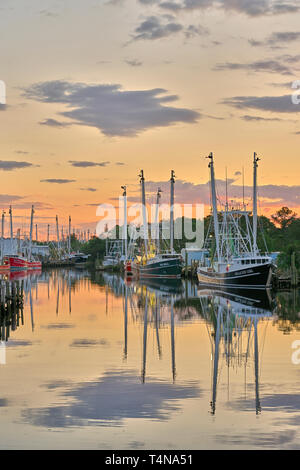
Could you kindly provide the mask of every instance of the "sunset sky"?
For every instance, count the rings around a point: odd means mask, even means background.
[[[97,204],[114,203],[121,193],[121,185],[128,185],[128,195],[134,200],[138,193],[138,172],[143,167],[151,202],[158,185],[168,181],[171,168],[176,172],[176,200],[180,203],[190,202],[209,204],[207,154],[214,151],[219,193],[223,192],[226,166],[229,180],[229,198],[240,198],[242,193],[242,167],[245,171],[246,197],[251,195],[253,151],[260,155],[259,178],[260,213],[271,215],[279,207],[286,205],[300,212],[299,184],[300,164],[299,156],[300,128],[298,117],[300,106],[292,103],[292,82],[300,79],[300,0],[43,0],[0,0],[0,44],[1,58],[0,79],[7,84],[7,105],[0,105],[1,141],[0,169],[2,177],[0,207],[5,209],[12,203],[17,220],[14,227],[27,227],[31,204],[35,204],[37,220],[42,230],[48,222],[54,225],[56,213],[65,225],[70,213],[74,226],[95,229],[98,219],[96,215]],[[165,186],[164,197],[169,197]]]

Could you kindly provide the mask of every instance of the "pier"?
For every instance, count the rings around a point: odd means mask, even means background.
[[[10,282],[1,279],[0,284],[0,341],[8,341],[10,335],[10,331],[14,331],[20,326],[20,321],[23,326],[23,310],[24,290],[24,286],[23,281],[10,281]]]

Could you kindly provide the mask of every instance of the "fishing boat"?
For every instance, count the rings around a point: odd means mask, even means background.
[[[211,153],[208,158],[210,159],[211,197],[213,209],[213,215],[214,241],[215,245],[213,259],[209,261],[206,257],[203,262],[198,268],[197,273],[199,282],[206,284],[240,288],[264,288],[271,287],[273,267],[273,260],[269,254],[262,254],[259,250],[257,244],[257,170],[259,158],[254,153],[253,167],[254,171],[253,194],[253,222],[251,226],[249,217],[251,212],[247,211],[244,204],[242,208],[230,208],[226,199],[225,210],[221,211],[217,211],[217,204],[213,154]],[[212,240],[208,234],[205,241]]]
[[[171,190],[170,217],[170,252],[166,253],[160,252],[159,241],[159,222],[158,218],[159,212],[160,189],[157,194],[155,223],[158,230],[156,237],[156,244],[154,253],[150,253],[148,235],[148,226],[146,216],[146,214],[145,180],[143,170],[141,170],[140,177],[140,181],[142,193],[143,224],[144,230],[144,253],[132,263],[132,269],[136,276],[140,278],[180,278],[182,273],[182,256],[174,251],[174,191],[175,175],[173,169],[171,172],[171,180],[170,178]]]

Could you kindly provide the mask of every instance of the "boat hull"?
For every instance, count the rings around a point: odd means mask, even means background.
[[[39,261],[28,261],[27,266],[28,264],[28,269],[31,270],[41,270],[42,268],[42,263]]]
[[[10,256],[12,257],[8,257],[8,262],[10,266],[10,270],[13,271],[17,270],[15,271],[21,270],[21,271],[29,269],[28,268],[28,263],[26,259],[21,257],[16,257]]]
[[[160,260],[156,262],[151,262],[147,264],[143,265],[138,265],[138,273],[140,278],[181,278],[182,269],[181,260],[176,258],[175,259],[165,260]]]
[[[247,268],[247,269],[233,271],[224,273],[208,272],[206,270],[199,268],[197,274],[199,282],[208,285],[235,287],[260,288],[271,287],[272,275],[272,264],[266,264],[264,265],[259,265]]]

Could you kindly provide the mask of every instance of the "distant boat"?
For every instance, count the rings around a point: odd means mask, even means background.
[[[265,288],[271,286],[273,267],[273,261],[270,255],[266,254],[261,254],[257,246],[257,168],[259,159],[254,153],[253,213],[253,223],[251,228],[249,217],[250,212],[242,208],[229,208],[226,200],[225,210],[218,212],[217,206],[213,154],[210,154],[208,158],[210,159],[209,167],[211,172],[211,194],[213,209],[214,239],[215,247],[215,255],[213,260],[209,263],[207,257],[204,261],[198,268],[197,273],[199,282],[212,285],[223,285],[233,287]]]
[[[159,254],[154,257],[149,259],[143,265],[143,260],[138,266],[138,274],[140,278],[180,278],[182,271],[182,265],[181,256],[176,254],[170,253],[172,254]],[[135,269],[137,269],[136,266],[135,264]]]
[[[73,259],[75,268],[83,268],[86,266],[88,259],[90,255],[88,255],[81,253],[77,253],[77,254],[73,256]]]

